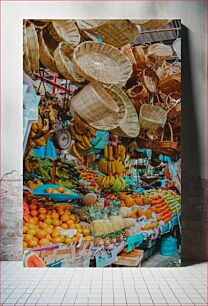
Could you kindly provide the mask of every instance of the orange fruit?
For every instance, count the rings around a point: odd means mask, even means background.
[[[39,220],[37,216],[36,216],[34,217],[33,218],[36,225],[38,221]]]
[[[39,245],[41,246],[45,245],[48,245],[50,242],[47,238],[43,238],[39,240]]]
[[[54,226],[52,224],[47,227],[53,230]]]
[[[60,204],[56,204],[55,208],[58,210],[65,210],[66,209],[66,205]]]
[[[65,214],[64,210],[59,210],[56,212],[60,215],[58,216],[61,216]]]
[[[27,242],[33,239],[33,236],[30,234],[26,234],[25,236],[24,234],[23,240]]]
[[[68,225],[66,223],[62,223],[61,226],[63,229],[68,229]]]
[[[47,218],[44,220],[44,224],[45,223],[49,225],[52,223],[52,219],[51,218]]]
[[[47,233],[43,230],[38,230],[35,235],[38,239],[41,239],[46,237]]]
[[[61,225],[63,223],[60,219],[59,221],[59,225]]]
[[[50,242],[52,240],[52,236],[51,238],[50,234],[47,234],[45,238],[49,240]]]
[[[45,219],[45,214],[39,214],[38,217],[39,220],[42,221]]]
[[[44,214],[44,216],[47,212],[48,211],[44,208],[39,208],[39,211],[38,209],[39,214]]]
[[[53,230],[51,234],[51,235],[53,238],[61,236],[60,235],[60,234],[57,230]]]
[[[73,242],[78,242],[79,240],[79,238],[75,236],[76,237],[71,238],[73,239]]]
[[[61,225],[60,224],[60,223],[59,219],[53,219],[52,221],[52,225],[57,226]]]
[[[23,249],[29,248],[28,247],[28,246],[27,242],[23,241]]]
[[[56,236],[58,237],[55,237],[52,239],[53,243],[61,243],[62,241],[61,237],[60,236]]]
[[[61,238],[61,242],[64,243],[65,241],[65,237],[66,236],[62,235],[59,237]]]
[[[66,221],[67,226],[68,225],[70,225],[74,224],[74,220],[70,220],[70,219]]]
[[[38,211],[36,210],[31,210],[30,213],[31,216],[36,217],[38,215]]]
[[[79,239],[81,234],[77,232],[75,236],[73,237],[77,237],[79,241]]]
[[[29,228],[27,227],[29,226],[24,225],[23,228],[23,233],[26,234]]]
[[[29,206],[30,210],[36,210],[37,209],[37,205],[33,204],[30,204]]]
[[[83,229],[83,235],[85,236],[89,236],[90,234],[90,230],[88,229]]]
[[[27,225],[28,229],[35,229],[37,227],[35,226],[37,225],[28,223]]]
[[[64,191],[64,188],[63,187],[59,187],[58,189],[57,187],[57,191],[61,193],[65,192]]]
[[[87,237],[83,237],[83,241],[91,241],[92,240],[92,236],[85,236]]]
[[[38,243],[38,240],[37,239],[33,239],[29,241],[28,242],[28,246],[32,248],[33,248],[37,247]]]
[[[36,225],[35,224],[35,219],[34,221],[33,217],[29,217],[28,219],[28,223]]]
[[[39,226],[39,227],[41,230],[45,230],[48,226],[46,223],[42,222]]]
[[[75,228],[74,224],[69,224],[68,227],[70,229],[75,229]]]
[[[70,215],[69,218],[70,220],[74,220],[75,222],[76,218],[74,215]]]
[[[73,242],[73,238],[66,237],[64,243],[67,244],[71,244]]]
[[[59,217],[59,216],[56,212],[52,212],[51,217],[51,218],[56,219],[60,218]]]
[[[48,228],[44,229],[45,232],[50,235],[52,233],[53,229],[49,227],[46,227]]]
[[[35,235],[36,231],[36,229],[29,229],[27,232],[27,234],[29,234],[33,236]]]
[[[51,213],[50,215],[47,211],[47,215],[46,213],[45,218],[51,218]]]
[[[72,194],[72,191],[68,190],[66,190],[62,193],[67,194]]]
[[[79,224],[74,224],[74,228],[77,229],[81,229],[81,225]]]
[[[60,219],[62,220],[60,221],[66,222],[69,218],[69,216],[65,214],[63,214]]]

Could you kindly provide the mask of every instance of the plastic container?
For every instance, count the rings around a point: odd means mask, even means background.
[[[177,249],[177,239],[173,237],[169,236],[170,237],[165,237],[161,239],[160,250],[161,255],[166,256],[172,256],[176,253]]]

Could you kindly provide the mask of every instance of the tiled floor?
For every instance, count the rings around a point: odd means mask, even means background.
[[[122,268],[105,269],[91,268],[85,268],[29,269],[23,268],[21,262],[1,262],[1,305],[65,305],[135,305],[202,305],[208,305],[207,300],[207,264],[201,264],[180,268]]]

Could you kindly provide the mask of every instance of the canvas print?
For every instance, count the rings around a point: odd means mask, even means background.
[[[23,21],[23,129],[24,136],[23,179],[23,261],[24,267],[147,267],[180,266],[181,242],[181,41],[181,20],[101,19],[78,20],[30,19]]]

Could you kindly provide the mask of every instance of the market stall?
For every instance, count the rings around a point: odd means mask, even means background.
[[[181,152],[181,93],[180,89],[181,79],[180,54],[180,28],[173,27],[175,21],[164,20],[25,20],[23,25],[24,107],[24,162],[23,241],[24,263],[25,267],[67,267],[141,266],[146,259],[158,252],[163,256],[174,256],[180,244],[181,228],[180,224],[181,204],[180,160]],[[167,43],[155,41],[136,43],[152,31],[164,31],[169,30],[178,35]]]

